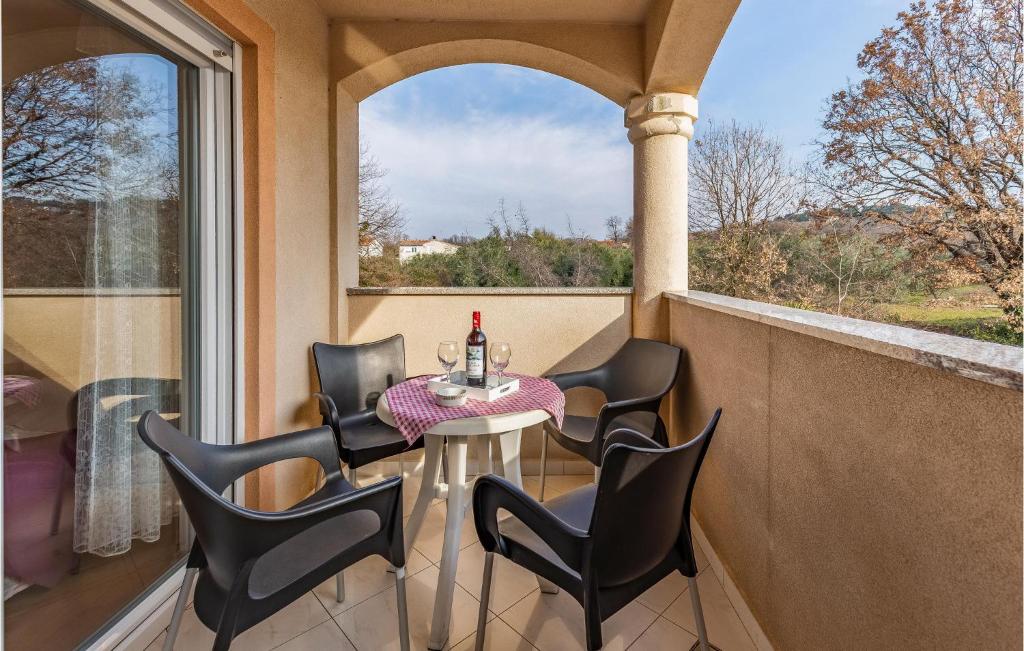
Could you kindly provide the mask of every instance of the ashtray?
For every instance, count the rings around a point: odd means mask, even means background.
[[[436,404],[443,407],[457,407],[465,405],[467,401],[467,390],[455,387],[442,387],[434,391],[434,399]]]

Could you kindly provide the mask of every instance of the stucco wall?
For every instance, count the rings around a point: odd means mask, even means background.
[[[315,341],[331,338],[331,223],[329,190],[328,117],[328,27],[326,18],[312,0],[246,0],[250,7],[274,29],[276,49],[276,352],[276,431],[284,432],[319,424],[319,417],[310,396],[315,386],[309,347]],[[278,465],[275,500],[278,507],[288,506],[304,496],[312,487],[315,475],[310,461],[295,461]]]
[[[630,335],[630,295],[363,295],[349,296],[349,321],[350,341],[354,343],[374,341],[399,333],[405,336],[407,375],[443,372],[436,359],[437,345],[442,339],[463,342],[471,327],[471,315],[474,310],[482,311],[482,327],[490,341],[508,341],[513,351],[509,371],[536,375],[589,368],[602,362],[613,354]],[[600,406],[599,393],[587,390],[570,391],[567,409],[569,413],[593,415]],[[540,428],[533,428],[523,433],[523,457],[528,460],[539,459]],[[552,459],[577,459],[553,444],[548,452]]]
[[[1021,455],[1022,401],[1020,392],[705,308],[671,301],[672,342],[686,349],[686,366],[673,404],[675,440],[685,440],[699,430],[716,406],[723,406],[723,416],[697,485],[694,514],[771,642],[779,649],[886,648],[1021,648]]]

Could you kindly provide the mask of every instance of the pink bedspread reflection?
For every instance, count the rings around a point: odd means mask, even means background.
[[[14,374],[4,374],[5,433],[4,466],[4,575],[22,583],[53,587],[76,565],[72,549],[73,474],[68,459],[73,457],[66,448],[73,443],[73,429],[67,424],[67,392],[49,380]]]
[[[71,481],[73,476],[60,450],[64,435],[56,434],[20,441],[19,450],[14,450],[8,446],[4,454],[4,574],[21,582],[51,587],[55,585],[73,568],[75,561],[71,541],[71,521],[74,502]]]

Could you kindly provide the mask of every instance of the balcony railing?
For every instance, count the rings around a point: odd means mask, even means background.
[[[717,405],[725,412],[698,485],[695,507],[698,536],[711,551],[715,571],[755,641],[781,648],[828,648],[838,636],[873,648],[998,647],[1020,636],[1021,508],[1021,357],[1017,348],[694,292],[666,295],[672,342],[686,350],[683,374],[666,410],[675,443],[689,439]],[[437,340],[460,337],[469,327],[469,312],[480,309],[488,336],[513,343],[513,369],[536,374],[588,367],[608,357],[631,333],[631,296],[625,290],[361,288],[348,290],[350,340],[369,341],[401,331],[406,336],[409,373],[432,372]],[[538,435],[524,432],[524,472],[535,473],[539,452]],[[578,472],[579,461],[559,450],[548,473]],[[596,408],[597,396],[570,396],[569,410],[585,413]]]

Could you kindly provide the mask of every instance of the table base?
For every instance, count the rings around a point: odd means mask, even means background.
[[[492,471],[491,449],[492,435],[477,435],[443,436],[426,434],[423,478],[405,533],[406,556],[410,554],[413,543],[419,533],[432,499],[438,494],[442,452],[447,437],[447,505],[442,555],[428,648],[440,651],[448,639],[450,619],[461,538],[462,523],[469,505],[469,487],[466,482],[468,441],[473,438],[481,475]],[[497,434],[502,462],[502,475],[521,489],[523,485],[520,464],[521,429]]]

